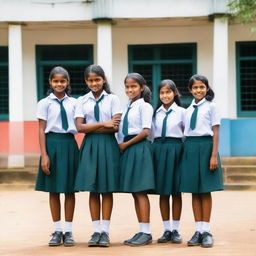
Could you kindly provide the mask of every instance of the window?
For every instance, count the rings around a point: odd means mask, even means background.
[[[6,46],[0,46],[0,120],[8,120],[9,116],[9,97],[8,78],[8,47]]]
[[[239,117],[256,117],[256,42],[236,42],[237,76],[237,113]]]
[[[132,45],[128,46],[129,62],[129,72],[136,72],[141,74],[146,80],[153,93],[153,105],[156,106],[158,99],[158,90],[157,88],[160,81],[164,79],[170,79],[174,81],[178,89],[182,96],[181,100],[184,106],[188,106],[190,103],[192,98],[187,88],[188,86],[188,81],[191,76],[196,73],[196,43],[185,43],[183,44],[172,44],[150,45]]]
[[[71,93],[73,97],[77,97],[86,93],[90,91],[86,86],[84,80],[84,71],[87,66],[93,63],[93,45],[37,45],[36,48],[37,73],[38,95],[39,100],[46,96],[49,88],[49,84],[48,80],[51,69],[56,66],[60,66],[64,67],[68,71],[70,75]]]

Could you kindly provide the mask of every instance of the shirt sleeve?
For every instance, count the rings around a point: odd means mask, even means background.
[[[113,96],[111,106],[111,112],[112,116],[116,115],[117,114],[122,114],[122,111],[119,98],[115,95],[111,95]]]
[[[75,105],[75,113],[74,117],[77,118],[79,117],[84,118],[83,108],[81,107],[83,107],[82,100],[81,98],[78,98]]]
[[[37,119],[41,119],[46,121],[47,119],[48,106],[47,101],[46,99],[43,99],[39,101],[37,105],[37,115],[36,113]]]
[[[220,125],[221,118],[220,113],[218,109],[215,104],[216,103],[212,103],[210,104],[211,116],[211,122],[212,126],[219,125]]]
[[[151,129],[152,123],[153,111],[153,107],[148,103],[144,103],[146,104],[141,105],[140,112],[141,110],[141,117],[142,125],[142,129],[146,128]]]

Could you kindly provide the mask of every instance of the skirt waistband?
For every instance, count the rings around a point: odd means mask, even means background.
[[[46,138],[49,139],[54,139],[69,140],[74,139],[74,134],[70,133],[62,133],[48,132],[50,133],[46,133]]]
[[[154,142],[163,142],[178,143],[182,143],[182,139],[181,138],[167,137],[158,137],[154,139]]]
[[[134,134],[136,135],[128,135],[124,137],[123,142],[126,142],[137,136],[139,134]]]
[[[212,136],[190,136],[186,137],[185,141],[189,141],[193,142],[193,141],[197,142],[196,141],[200,142],[207,141],[212,141]]]

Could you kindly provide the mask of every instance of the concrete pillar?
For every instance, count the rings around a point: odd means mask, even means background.
[[[108,80],[109,84],[112,85],[112,23],[111,19],[105,19],[107,20],[102,19],[104,20],[98,20],[96,21],[97,25],[97,64],[101,66],[105,72],[106,75]]]
[[[24,167],[24,130],[23,107],[23,90],[24,92],[23,83],[22,60],[22,29],[21,25],[17,24],[9,24],[8,31],[8,38],[9,60],[9,146],[8,167]]]
[[[213,89],[215,93],[215,101],[219,108],[221,108],[221,112],[222,118],[229,118],[229,100],[228,75],[228,20],[216,15],[214,18],[214,27],[213,32],[214,30],[213,41]]]

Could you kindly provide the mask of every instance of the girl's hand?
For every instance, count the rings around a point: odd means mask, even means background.
[[[217,157],[213,156],[211,156],[210,161],[210,170],[213,171],[218,168],[218,161]]]
[[[127,147],[127,145],[124,141],[123,143],[120,143],[119,146],[120,152],[123,153]]]
[[[111,119],[111,120],[104,122],[104,128],[111,128],[118,127],[120,122],[118,119]]]
[[[114,128],[117,129],[118,129],[120,124],[121,118],[121,116],[119,115],[115,115],[112,119],[112,120],[114,124]]]
[[[48,155],[44,155],[46,156],[42,156],[41,161],[41,166],[43,171],[46,175],[50,175],[50,171],[49,169],[50,165],[50,161]]]

